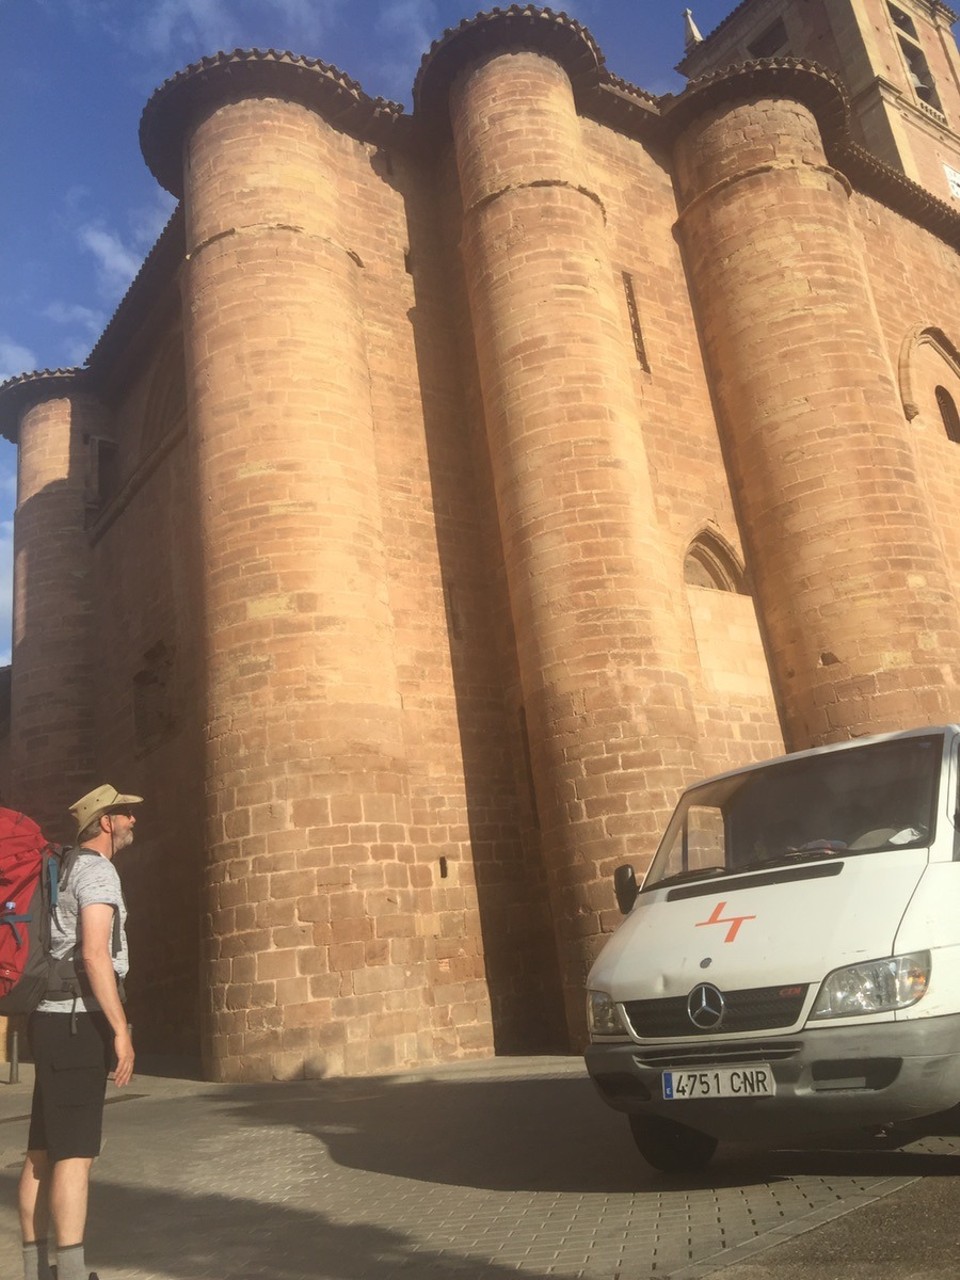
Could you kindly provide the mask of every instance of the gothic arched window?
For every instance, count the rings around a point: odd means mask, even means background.
[[[688,585],[746,595],[745,575],[733,552],[720,537],[709,530],[704,530],[690,544],[684,560],[684,581]]]
[[[935,390],[936,399],[947,436],[953,442],[960,443],[960,415],[953,397],[945,387],[938,385]]]

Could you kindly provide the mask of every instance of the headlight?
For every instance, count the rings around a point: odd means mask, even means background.
[[[587,996],[587,1007],[588,1025],[591,1036],[625,1036],[629,1034],[617,1005],[607,993],[599,991],[588,991]]]
[[[823,1019],[872,1014],[902,1009],[914,1004],[922,998],[928,988],[931,966],[930,953],[925,951],[850,966],[831,973],[824,982],[810,1017]]]

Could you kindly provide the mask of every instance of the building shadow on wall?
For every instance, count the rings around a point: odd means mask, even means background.
[[[409,241],[408,264],[416,303],[408,314],[415,350],[460,741],[473,864],[476,879],[486,974],[491,1001],[496,1051],[501,1054],[563,1052],[568,1048],[554,936],[528,757],[517,658],[465,291],[456,245],[460,212],[456,192],[442,160],[430,181],[406,182],[377,156],[371,161],[380,178],[393,184],[405,201]]]
[[[68,807],[94,784],[108,780],[123,791],[144,796],[135,843],[118,864],[128,905],[132,977],[128,985],[128,1017],[137,1029],[138,1049],[192,1057],[199,1055],[201,867],[204,843],[202,706],[204,602],[199,583],[200,546],[184,431],[144,458],[131,446],[132,461],[122,487],[115,475],[108,486],[97,470],[99,437],[82,430],[72,444],[69,478],[48,483],[18,506],[20,606],[12,679],[20,723],[4,801],[36,818],[48,839],[69,844],[77,834]],[[26,1036],[20,1035],[20,1051],[27,1057]],[[61,648],[47,651],[52,636]]]

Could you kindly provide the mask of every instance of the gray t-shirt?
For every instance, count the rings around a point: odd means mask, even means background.
[[[62,886],[51,926],[51,954],[58,959],[67,956],[76,943],[78,957],[80,953],[78,930],[80,912],[84,907],[96,904],[110,905],[115,908],[120,920],[120,949],[113,959],[114,972],[123,977],[128,971],[128,952],[125,932],[126,912],[119,875],[109,859],[90,851],[77,854],[69,873],[66,885]],[[69,1013],[74,1009],[73,1001],[42,1000],[37,1011]],[[92,996],[77,999],[76,1008],[92,1013],[100,1008],[99,1004]],[[113,935],[111,931],[111,951]]]

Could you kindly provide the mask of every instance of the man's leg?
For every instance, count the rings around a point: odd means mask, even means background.
[[[76,1158],[60,1159],[53,1164],[49,1195],[50,1209],[58,1250],[74,1246],[83,1242],[87,1212],[89,1177],[93,1158]]]
[[[24,1244],[24,1280],[50,1280],[51,1274],[47,1254],[48,1223],[52,1220],[57,1248],[57,1280],[88,1280],[83,1243],[87,1211],[89,1180],[92,1158],[71,1158],[50,1162],[45,1151],[29,1151],[21,1175],[19,1190],[20,1221]]]
[[[44,1141],[30,1141],[29,1150],[45,1147],[47,1166],[45,1183],[52,1239],[57,1248],[57,1280],[89,1280],[84,1257],[84,1237],[91,1165],[100,1148],[101,1123],[108,1065],[105,1043],[93,1014],[78,1014],[75,1020],[66,1014],[55,1013],[34,1015],[34,1039],[40,1052],[35,1052],[38,1111],[36,1129],[43,1134]]]
[[[27,1152],[20,1178],[18,1199],[22,1236],[25,1241],[43,1238],[47,1236],[49,1213],[49,1180],[50,1168],[46,1151],[31,1150]]]
[[[46,1150],[29,1150],[27,1154],[19,1182],[18,1201],[23,1247],[23,1260],[24,1280],[50,1280],[47,1243],[49,1214],[50,1168]]]

